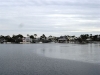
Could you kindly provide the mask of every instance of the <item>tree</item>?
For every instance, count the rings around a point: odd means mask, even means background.
[[[92,39],[92,34],[90,34],[90,38]]]
[[[81,35],[80,36],[80,37],[83,41],[87,41],[85,40],[90,36],[87,34],[83,35],[85,34]]]
[[[29,36],[31,37],[29,38],[34,39],[34,36],[32,35]]]
[[[100,34],[99,36],[99,42],[100,40]]]
[[[19,34],[17,35],[13,35],[12,38],[12,42],[15,43],[19,43],[23,41],[22,37],[23,39],[23,35]]]
[[[43,33],[42,37],[45,41],[46,38],[45,33],[44,35]]]
[[[40,41],[45,42],[46,41],[46,37],[44,33],[41,37],[40,35]]]
[[[37,35],[38,34],[34,34],[35,40],[37,36]]]
[[[93,41],[97,41],[98,39],[98,37],[97,39],[98,35],[94,35],[93,37]]]
[[[15,36],[11,37],[8,35],[4,37],[6,42],[15,42]]]
[[[16,36],[19,38],[23,38],[23,35],[19,34]]]
[[[51,43],[53,41],[53,37],[50,35],[48,38],[48,39]]]

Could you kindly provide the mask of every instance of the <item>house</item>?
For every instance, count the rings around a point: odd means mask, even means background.
[[[0,43],[3,43],[4,41],[4,39],[0,39]]]
[[[67,39],[64,37],[62,37],[58,39],[58,43],[66,43]]]
[[[86,41],[88,43],[92,43],[92,39],[91,38],[87,38]]]
[[[6,38],[0,38],[0,43],[2,43],[6,42],[5,39]]]
[[[69,36],[67,37],[69,41],[73,41],[77,38],[74,36]]]
[[[23,42],[20,43],[31,43],[32,41],[33,40],[29,37],[26,37],[22,38],[22,40]]]

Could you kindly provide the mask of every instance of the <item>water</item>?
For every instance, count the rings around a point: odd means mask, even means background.
[[[100,44],[61,44],[55,43],[57,44],[0,44],[0,75],[100,75]]]
[[[50,45],[46,44],[44,45],[40,45],[43,47],[41,47],[36,50],[37,52],[36,53],[43,56],[53,58],[62,59],[66,59],[79,61],[91,63],[96,63],[100,64],[100,44],[52,44]]]

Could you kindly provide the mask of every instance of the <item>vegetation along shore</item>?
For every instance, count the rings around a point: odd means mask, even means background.
[[[10,36],[8,35],[6,36],[0,35],[0,43],[3,43],[1,44],[6,43],[16,43],[20,44],[31,43],[83,43],[81,44],[89,43],[100,42],[100,35],[85,34],[80,35],[79,37],[66,35],[65,36],[61,36],[57,37],[53,36],[49,35],[51,36],[46,37],[46,35],[44,34],[39,37],[37,37],[37,34],[31,35],[27,34],[27,37],[25,37],[21,34],[17,34],[19,35],[14,35]]]

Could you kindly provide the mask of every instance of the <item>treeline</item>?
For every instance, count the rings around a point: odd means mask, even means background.
[[[27,37],[29,38],[24,37],[22,34],[18,34],[18,35],[9,36],[9,35],[6,36],[0,35],[0,43],[6,42],[17,43],[23,42],[23,40],[26,40],[26,42],[36,43],[37,42],[41,42],[45,43],[52,42],[59,42],[59,39],[63,39],[62,40],[64,39],[65,41],[70,42],[70,41],[82,43],[84,42],[87,43],[85,42],[96,41],[100,41],[100,35],[84,34],[80,35],[79,37],[66,35],[64,36],[55,37],[50,35],[51,36],[46,37],[45,34],[44,34],[37,38],[37,34],[32,35],[28,35],[27,33]],[[67,40],[65,40],[65,39],[66,39]]]
[[[87,34],[81,34],[83,35],[79,35],[81,36],[76,39],[77,40],[80,42],[91,42],[96,41],[100,41],[100,35],[95,35],[89,34],[91,35]]]
[[[22,39],[24,36],[20,34],[16,35],[13,35],[12,37],[8,35],[6,36],[1,35],[0,38],[1,43],[6,42],[18,43],[24,41]]]
[[[51,36],[50,35],[48,40],[47,37],[44,35],[46,34],[44,34],[37,38],[37,34],[31,35],[27,34],[27,37],[25,37],[21,34],[17,34],[19,35],[13,35],[12,37],[8,35],[6,36],[0,35],[0,43],[7,42],[15,43],[19,43],[24,41],[33,43],[40,42],[49,43],[47,42],[52,42],[52,38],[53,39],[55,38]]]

